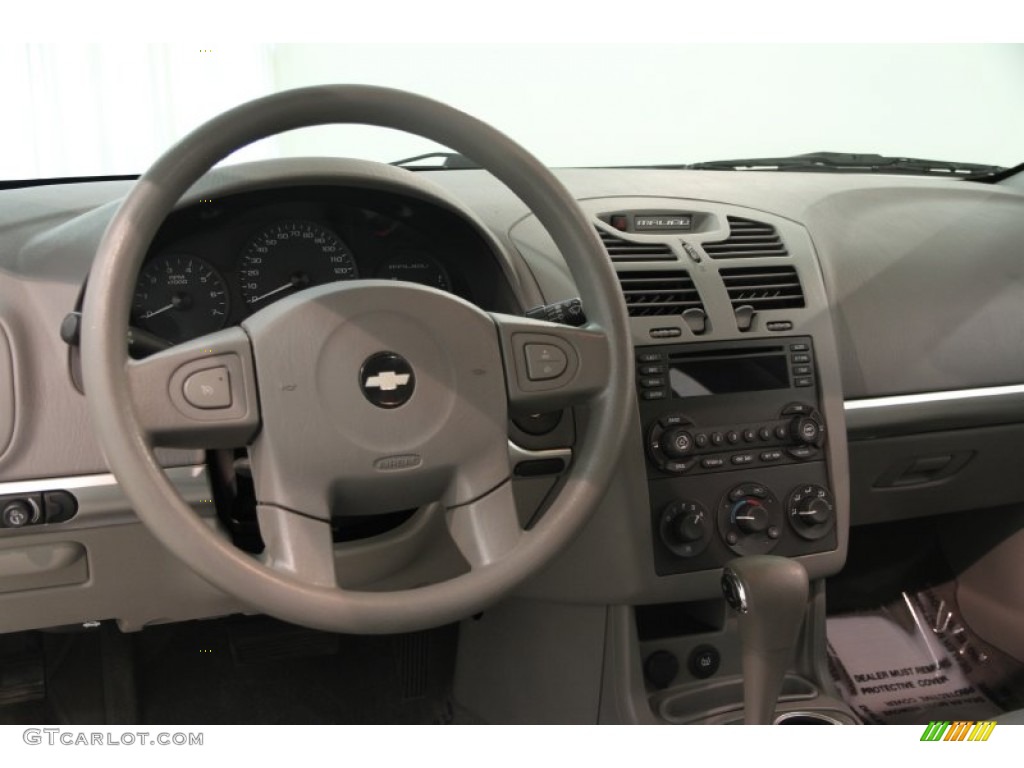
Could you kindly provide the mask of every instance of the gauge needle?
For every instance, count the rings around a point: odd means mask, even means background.
[[[165,312],[174,308],[177,305],[173,302],[159,309],[151,311],[143,315],[143,319],[149,319]]]
[[[249,303],[255,303],[281,292],[294,287],[295,285],[294,281],[290,281],[283,285],[260,296],[253,298]]]

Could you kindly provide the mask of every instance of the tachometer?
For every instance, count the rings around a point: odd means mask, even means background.
[[[140,273],[135,292],[132,313],[134,323],[143,329],[172,342],[179,342],[218,330],[224,326],[228,312],[228,291],[223,277],[205,260],[191,255],[173,254],[158,257],[145,265]]]
[[[310,221],[287,221],[274,224],[258,232],[246,247],[240,259],[239,274],[242,295],[247,305],[254,310],[288,294],[312,286],[340,280],[354,279],[358,276],[356,264],[350,250],[335,233],[323,225]]]

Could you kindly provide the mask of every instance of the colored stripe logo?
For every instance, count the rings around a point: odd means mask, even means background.
[[[987,741],[996,725],[995,721],[931,721],[926,728],[920,739],[922,741]]]

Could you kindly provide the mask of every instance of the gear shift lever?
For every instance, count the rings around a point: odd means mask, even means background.
[[[726,565],[722,578],[722,588],[729,605],[737,611],[741,646],[744,698],[744,723],[749,724],[771,724],[786,670],[792,658],[807,604],[809,589],[807,572],[799,562],[779,556],[756,555],[734,559]]]

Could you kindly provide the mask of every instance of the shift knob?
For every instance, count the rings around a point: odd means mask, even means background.
[[[722,589],[728,603],[737,612],[741,647],[744,696],[744,722],[750,724],[767,724],[771,723],[787,668],[792,660],[806,609],[809,591],[808,577],[803,565],[794,560],[772,555],[757,555],[734,559],[726,565],[722,578]]]

